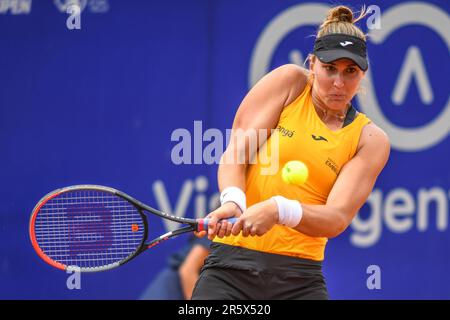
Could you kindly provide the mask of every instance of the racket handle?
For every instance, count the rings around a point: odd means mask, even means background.
[[[202,231],[206,231],[208,230],[208,226],[209,222],[210,219],[204,218],[206,219],[199,219],[198,221],[198,225],[197,230],[198,232]],[[230,223],[234,224],[238,219],[239,218],[234,217],[232,218],[225,219],[218,221],[224,221],[224,220]]]

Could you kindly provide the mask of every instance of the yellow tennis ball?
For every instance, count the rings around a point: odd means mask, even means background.
[[[290,161],[285,164],[282,170],[282,179],[285,183],[297,185],[300,185],[306,182],[307,179],[309,174],[308,168],[303,162],[296,160],[292,160],[294,161]]]

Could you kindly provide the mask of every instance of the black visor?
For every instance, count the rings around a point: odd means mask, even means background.
[[[368,68],[366,45],[365,41],[357,37],[344,34],[330,34],[316,39],[314,46],[314,54],[321,62],[328,63],[343,58],[347,58],[355,62],[361,70],[366,71]]]

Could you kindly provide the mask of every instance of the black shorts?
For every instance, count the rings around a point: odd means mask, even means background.
[[[211,247],[211,252],[206,260],[194,289],[192,299],[197,300],[294,300],[302,299],[309,300],[321,300],[328,299],[328,293],[322,271],[322,263],[315,261],[288,256],[268,253],[223,244],[213,243]]]

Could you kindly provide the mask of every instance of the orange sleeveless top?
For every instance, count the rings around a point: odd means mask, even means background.
[[[305,204],[325,204],[332,188],[342,167],[355,155],[361,133],[364,126],[372,121],[362,113],[358,113],[353,122],[343,128],[336,131],[330,130],[322,121],[317,114],[312,102],[311,87],[309,83],[302,93],[289,105],[284,108],[280,116],[276,129],[258,151],[255,163],[249,164],[246,176],[246,191],[247,207],[270,198],[276,195],[281,195],[289,199],[296,199]],[[265,252],[298,257],[318,261],[323,261],[327,238],[321,237],[310,237],[286,226],[276,225],[261,237],[243,237],[242,234],[221,238],[215,237],[214,242],[227,244]],[[299,159],[309,167],[309,177],[305,184],[298,186],[287,184],[281,179],[281,170],[286,162]]]

